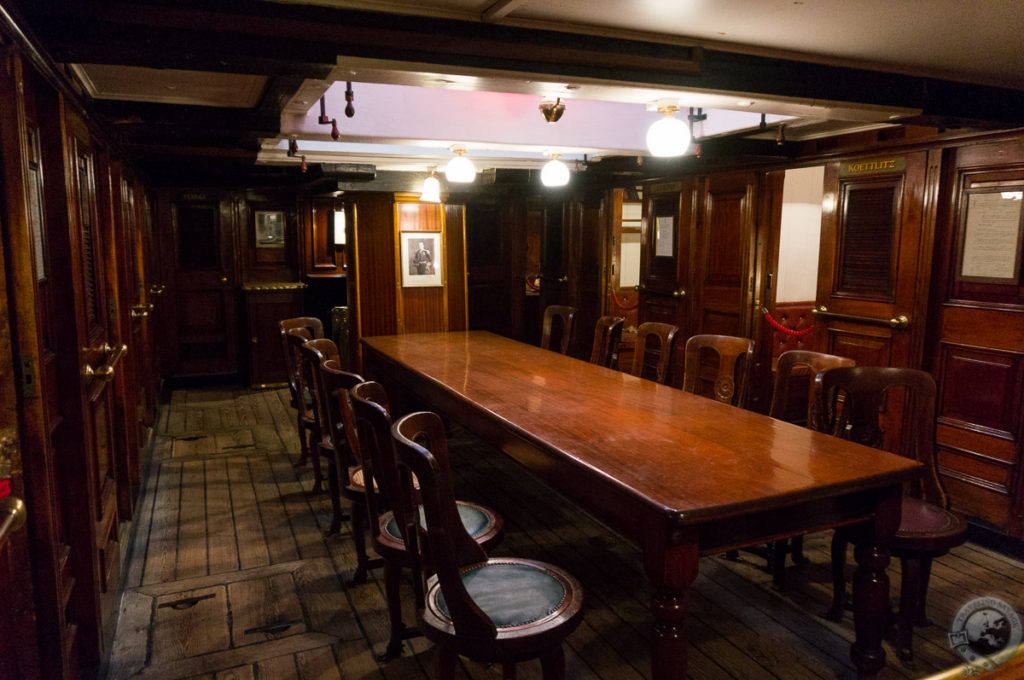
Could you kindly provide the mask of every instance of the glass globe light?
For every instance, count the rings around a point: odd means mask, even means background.
[[[425,202],[440,203],[440,183],[432,174],[424,179],[419,200]]]
[[[555,187],[568,185],[570,177],[570,170],[566,164],[555,156],[543,166],[541,173],[541,181],[544,186]]]
[[[670,157],[684,155],[691,141],[691,135],[687,124],[671,115],[671,110],[667,110],[665,117],[652,124],[646,133],[646,142],[649,150],[654,157]]]
[[[445,169],[445,174],[448,181],[455,183],[469,183],[474,181],[476,173],[475,165],[469,159],[462,156],[460,151],[460,154],[448,162]]]

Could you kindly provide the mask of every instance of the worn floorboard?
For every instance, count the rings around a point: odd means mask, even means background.
[[[373,569],[366,583],[354,584],[355,556],[349,522],[330,537],[331,508],[325,494],[313,496],[310,466],[295,467],[299,448],[295,416],[286,391],[217,390],[176,390],[160,414],[149,473],[145,481],[108,676],[112,679],[145,678],[327,680],[353,679],[419,680],[432,677],[433,647],[422,637],[407,640],[402,658],[379,662],[390,631],[381,572]],[[641,680],[649,676],[651,629],[649,606],[651,591],[642,572],[638,550],[549,489],[512,461],[455,426],[450,437],[457,496],[493,507],[505,517],[505,538],[493,553],[542,559],[565,567],[583,583],[586,599],[584,621],[565,646],[569,680]],[[738,561],[707,557],[691,590],[689,624],[689,676],[699,680],[759,679],[808,680],[855,677],[848,649],[853,636],[851,616],[838,624],[820,618],[831,597],[828,532],[806,536],[805,551],[811,562],[787,569],[787,589],[776,592],[760,558],[743,552]],[[955,611],[974,596],[993,595],[1020,607],[1024,600],[1024,563],[970,543],[935,562],[927,606],[932,625],[915,630],[916,668],[907,669],[891,658],[881,680],[920,678],[958,663],[945,637]],[[499,680],[502,669],[464,660],[456,671],[458,680]],[[414,624],[411,586],[402,583],[405,623]],[[520,664],[519,680],[540,679],[538,662]],[[900,565],[895,559],[888,572],[897,592]]]

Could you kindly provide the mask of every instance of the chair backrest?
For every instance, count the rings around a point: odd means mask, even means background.
[[[689,392],[713,398],[720,402],[741,407],[745,405],[750,373],[752,368],[754,343],[751,339],[732,336],[703,334],[690,337],[685,345],[683,390]],[[717,367],[707,362],[709,357],[717,357]]]
[[[620,341],[624,321],[623,317],[603,316],[598,319],[596,324],[590,362],[606,367],[613,367],[617,357],[617,348]]]
[[[657,383],[666,383],[670,377],[669,370],[678,327],[674,325],[660,322],[643,322],[638,327],[632,367],[629,373],[638,377],[652,377]]]
[[[392,432],[407,498],[412,498],[410,471],[417,479],[426,528],[407,526],[406,540],[417,532],[431,558],[431,566],[436,574],[457,634],[475,639],[493,639],[497,633],[494,623],[480,609],[468,594],[460,576],[460,568],[487,561],[487,554],[469,535],[459,518],[454,496],[444,425],[439,416],[430,412],[417,412],[405,416],[393,423]],[[415,517],[418,513],[410,511],[410,517]]]
[[[854,359],[805,350],[789,350],[779,355],[775,376],[774,386],[769,415],[774,418],[809,425],[814,421],[814,376],[821,372],[835,368],[856,365]]]
[[[320,387],[319,367],[322,362],[329,359],[337,359],[338,353],[335,343],[331,339],[321,338],[308,340],[299,346],[300,366],[300,378],[302,386],[309,392],[312,400],[312,412],[320,444],[330,433],[324,401]]]
[[[544,312],[540,348],[549,349],[554,328],[559,328],[559,345],[556,351],[566,355],[568,351],[574,326],[576,309],[570,306],[556,305],[549,305]],[[559,320],[556,325],[555,319]]]
[[[355,425],[348,394],[349,389],[364,381],[361,376],[342,370],[338,359],[323,359],[318,367],[318,392],[321,396],[328,429],[335,449],[339,453],[340,462],[348,466],[362,464],[358,439],[355,430]],[[344,441],[348,446],[341,446]]]
[[[911,485],[909,492],[943,508],[948,508],[948,499],[937,474],[934,447],[936,385],[930,374],[916,369],[887,367],[842,367],[819,373],[815,380],[815,397],[816,401],[814,429],[876,448],[882,448],[925,464],[925,474]],[[894,431],[886,432],[883,425],[889,425]]]
[[[355,438],[351,442],[359,449],[363,464],[365,487],[371,489],[376,482],[383,497],[392,510],[399,527],[405,528],[408,504],[403,497],[401,483],[391,435],[392,420],[386,391],[380,383],[370,381],[358,384],[348,390],[355,426]],[[369,516],[375,519],[380,513],[377,494],[366,494]],[[378,523],[371,520],[371,528],[375,536],[379,531]]]
[[[317,317],[297,317],[280,320],[279,324],[282,346],[288,378],[289,387],[293,403],[297,407],[300,402],[298,398],[299,393],[297,381],[298,379],[299,361],[297,349],[292,347],[288,339],[288,332],[294,329],[303,329],[307,335],[306,339],[323,338],[323,324]]]

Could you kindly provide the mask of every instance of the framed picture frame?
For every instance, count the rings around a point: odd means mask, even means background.
[[[443,258],[441,232],[413,231],[400,231],[402,283],[402,287],[420,287],[443,286],[442,271]]]
[[[960,247],[960,267],[958,273],[959,280],[974,283],[986,283],[1015,285],[1020,279],[1021,261],[1020,255],[1024,239],[1024,192],[1019,191],[982,191],[968,194],[963,208],[965,212]]]
[[[255,236],[257,248],[280,248],[285,246],[285,213],[281,211],[255,211]]]

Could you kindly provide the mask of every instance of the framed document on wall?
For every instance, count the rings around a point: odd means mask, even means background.
[[[441,232],[411,231],[400,233],[402,272],[402,287],[443,286],[442,267],[443,260]]]
[[[284,246],[285,238],[285,213],[281,211],[255,211],[255,218],[256,248],[279,248]]]
[[[1022,222],[1022,191],[997,192],[971,193],[967,196],[959,279],[970,282],[1015,284],[1019,279],[1022,244],[1024,244],[1024,226]]]

